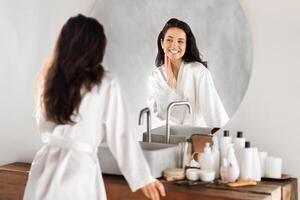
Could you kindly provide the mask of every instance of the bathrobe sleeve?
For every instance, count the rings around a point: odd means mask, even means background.
[[[199,98],[199,101],[200,109],[203,115],[207,127],[222,127],[230,120],[215,87],[214,84],[212,77],[210,73],[206,68],[205,72],[200,80],[199,95],[198,100]]]
[[[119,167],[121,171],[125,177],[132,191],[135,191],[140,188],[150,183],[155,181],[151,174],[148,164],[144,156],[139,144],[136,139],[134,135],[130,120],[128,120],[128,112],[120,91],[120,88],[116,80],[112,80],[108,89],[107,90],[107,105],[104,120],[105,118],[105,126],[106,132],[105,136],[107,144],[118,163]]]
[[[148,100],[148,104],[151,109],[151,110],[156,116],[162,120],[166,120],[167,109],[168,105],[173,102],[176,101],[185,101],[188,99],[183,96],[179,94],[178,93],[175,88],[171,88],[167,83],[163,76],[159,70],[154,70],[156,71],[153,71],[149,78],[148,86],[149,88]],[[172,111],[172,120],[173,120],[177,121],[175,116],[182,116],[183,111],[187,109],[185,108],[183,109],[179,107],[174,107]]]

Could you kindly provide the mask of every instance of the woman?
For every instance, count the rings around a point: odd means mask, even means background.
[[[37,114],[37,122],[44,145],[36,155],[32,164],[23,200],[103,200],[107,198],[97,155],[97,148],[100,143],[105,140],[116,159],[121,170],[133,191],[141,189],[148,198],[159,199],[160,194],[165,195],[164,187],[161,183],[153,178],[138,143],[134,138],[123,99],[121,95],[118,83],[110,73],[105,71],[101,65],[106,44],[106,39],[103,28],[95,19],[79,15],[69,19],[63,27],[59,36],[52,59],[42,76]]]
[[[207,63],[202,60],[196,44],[196,40],[188,24],[172,17],[165,25],[157,38],[158,52],[156,59],[156,64],[157,68],[153,71],[149,79],[150,94],[148,99],[148,103],[152,110],[163,121],[166,117],[167,106],[174,101],[187,101],[191,102],[193,113],[189,115],[185,107],[174,108],[174,112],[171,113],[171,119],[174,123],[213,128],[214,127],[221,127],[225,125],[229,119],[227,114],[215,88],[211,75],[207,67]]]

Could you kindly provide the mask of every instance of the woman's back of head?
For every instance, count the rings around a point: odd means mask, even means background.
[[[44,79],[43,89],[41,101],[43,109],[47,119],[58,124],[71,124],[75,122],[71,120],[71,115],[78,113],[79,108],[82,97],[81,90],[84,86],[85,91],[90,91],[94,85],[99,85],[104,74],[104,70],[101,64],[104,55],[106,44],[106,37],[102,25],[95,19],[79,14],[78,16],[72,17],[64,24],[57,40],[53,56],[46,73]]]

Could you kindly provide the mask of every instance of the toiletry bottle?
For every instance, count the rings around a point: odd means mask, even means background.
[[[260,161],[259,157],[258,150],[257,148],[252,148],[253,154],[253,164],[252,179],[256,181],[261,181],[261,170]]]
[[[245,142],[245,147],[243,151],[242,163],[241,170],[241,177],[240,175],[241,180],[254,180],[252,179],[253,163],[253,151],[251,147],[250,146],[250,142],[248,141]]]
[[[243,138],[243,133],[242,131],[238,131],[237,133],[237,137],[233,139],[234,141],[234,146],[235,154],[239,165],[241,168],[242,156],[243,150],[245,146],[245,138]]]
[[[221,159],[222,161],[224,157],[225,159],[227,155],[227,149],[229,144],[231,144],[232,140],[232,139],[229,134],[229,130],[224,130],[224,134],[223,135],[220,139],[220,145],[221,155]]]
[[[259,152],[260,163],[261,169],[261,176],[264,177],[265,177],[265,167],[266,159],[268,155],[268,153],[266,152]]]
[[[231,174],[230,179],[230,181],[228,176],[228,181],[230,182],[234,182],[238,179],[240,174],[240,170],[239,167],[238,162],[235,155],[233,144],[230,144],[228,150],[227,158],[229,165]]]
[[[222,161],[222,163],[220,168],[220,172],[221,180],[223,183],[227,183],[228,181],[228,177],[227,179],[228,173],[228,163],[226,158],[225,157]]]
[[[219,178],[220,176],[220,158],[219,145],[217,136],[213,136],[212,140],[213,142],[212,151],[213,159],[213,163],[215,174],[215,178]]]
[[[214,171],[213,160],[214,162],[210,146],[210,143],[205,143],[204,152],[201,158],[201,163],[200,161],[201,168],[202,170],[213,171]]]

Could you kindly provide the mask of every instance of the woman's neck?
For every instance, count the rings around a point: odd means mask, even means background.
[[[178,60],[171,61],[171,65],[173,73],[177,81],[178,74],[180,69],[180,67],[182,63],[182,59],[178,59]]]

